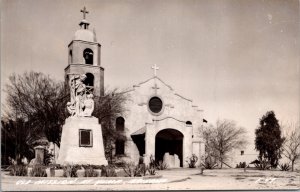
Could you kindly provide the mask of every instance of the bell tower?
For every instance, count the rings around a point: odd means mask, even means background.
[[[104,94],[104,69],[101,65],[100,61],[101,51],[101,45],[97,42],[96,37],[96,33],[89,30],[89,23],[86,19],[86,14],[90,13],[88,12],[85,7],[81,11],[83,14],[83,18],[79,24],[80,28],[76,31],[72,41],[68,44],[68,65],[65,69],[65,81],[69,85],[71,77],[85,74],[86,78],[84,82],[87,88],[87,90],[97,96],[100,96]]]

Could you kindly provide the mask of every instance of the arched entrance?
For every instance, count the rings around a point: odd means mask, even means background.
[[[156,134],[155,141],[155,159],[157,162],[162,161],[165,153],[169,152],[170,155],[174,155],[174,154],[178,155],[178,156],[180,160],[180,167],[184,166],[183,165],[183,135],[180,131],[173,129],[163,129]]]

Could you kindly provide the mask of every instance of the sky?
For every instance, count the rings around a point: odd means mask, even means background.
[[[64,74],[64,69],[67,65],[68,53],[67,47],[72,39],[82,17],[80,11],[85,5],[89,13],[86,18],[90,23],[90,29],[96,31],[98,41],[101,45],[101,64],[105,69],[105,87],[125,89],[152,77],[153,73],[151,66],[155,64],[159,66],[158,76],[169,85],[178,93],[190,99],[204,111],[204,117],[210,123],[214,123],[218,119],[228,119],[235,120],[239,126],[245,127],[248,131],[247,139],[253,143],[254,139],[254,132],[259,123],[259,119],[269,110],[273,110],[281,123],[294,122],[299,121],[300,94],[299,55],[299,1],[295,0],[182,0],[69,0],[1,0],[1,102],[5,105],[5,93],[3,89],[9,75],[13,73],[21,73],[32,70],[45,73],[58,80],[63,80]]]

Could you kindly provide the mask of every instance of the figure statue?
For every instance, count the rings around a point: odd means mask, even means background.
[[[87,94],[86,86],[84,82],[87,77],[83,74],[84,75],[72,74],[75,75],[71,78],[70,85],[70,89],[71,101],[67,103],[67,109],[71,116],[91,116],[92,113],[94,109],[94,105],[93,96],[92,94]]]
[[[83,116],[91,116],[94,109],[94,105],[93,94],[89,94],[88,93],[87,98],[84,102],[84,107]]]

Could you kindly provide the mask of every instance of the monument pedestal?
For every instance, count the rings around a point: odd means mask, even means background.
[[[102,165],[108,165],[105,155],[103,141],[101,125],[98,123],[98,119],[94,117],[80,117],[74,116],[66,119],[65,124],[63,127],[62,132],[61,141],[58,159],[57,158],[57,163],[62,165],[71,164],[79,164]]]

